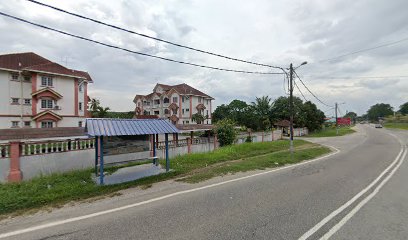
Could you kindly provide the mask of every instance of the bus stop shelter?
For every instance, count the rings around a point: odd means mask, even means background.
[[[145,135],[158,136],[158,134],[165,134],[165,148],[166,170],[168,173],[170,165],[169,159],[168,134],[172,134],[179,133],[179,130],[172,124],[166,120],[160,119],[118,119],[96,118],[86,119],[86,124],[85,129],[88,135],[88,136],[95,137],[95,170],[97,171],[99,165],[99,184],[104,185],[104,150],[103,138],[111,136],[132,136]],[[156,146],[153,142],[153,157],[156,157]],[[157,159],[155,164],[158,164]]]

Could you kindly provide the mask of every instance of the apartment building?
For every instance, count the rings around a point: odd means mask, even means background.
[[[197,124],[197,121],[194,121],[194,114],[199,114],[205,118],[200,124],[211,124],[212,114],[212,101],[214,98],[184,83],[176,85],[167,85],[158,83],[153,90],[153,92],[147,95],[136,95],[133,102],[136,104],[135,113],[136,118],[145,115],[155,115],[161,118],[167,118],[171,120],[173,124]]]
[[[5,54],[0,56],[0,129],[5,128],[41,128],[64,127],[80,127],[85,125],[85,119],[88,115],[87,111],[88,99],[88,83],[94,82],[87,72],[70,69],[42,57],[32,52],[27,53]]]

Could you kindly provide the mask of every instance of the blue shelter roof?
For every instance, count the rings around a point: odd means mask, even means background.
[[[166,120],[160,119],[119,119],[97,118],[90,118],[86,119],[86,123],[85,130],[89,136],[126,136],[143,135],[156,134],[175,133],[179,133],[179,130],[172,124]]]

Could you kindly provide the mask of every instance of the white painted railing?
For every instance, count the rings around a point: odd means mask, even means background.
[[[64,140],[38,141],[23,142],[19,145],[21,145],[21,156],[26,156],[42,154],[48,154],[62,152],[74,151],[91,149],[95,148],[95,141],[92,137],[87,139],[68,139]]]

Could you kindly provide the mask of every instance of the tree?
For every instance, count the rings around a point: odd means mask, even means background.
[[[228,105],[223,104],[219,106],[215,109],[215,110],[212,115],[212,119],[214,123],[218,122],[218,121],[223,119],[230,118],[230,111]]]
[[[355,123],[357,118],[357,114],[354,112],[349,112],[343,116],[345,117],[343,118],[350,118],[352,123],[356,124]]]
[[[404,115],[408,115],[408,102],[405,103],[400,106],[399,112]]]
[[[233,144],[235,140],[236,136],[236,132],[235,127],[234,129],[235,124],[232,120],[228,119],[224,119],[218,121],[215,126],[215,132],[217,133],[220,146],[225,146]]]
[[[203,115],[199,113],[196,113],[192,115],[192,121],[198,123],[196,124],[200,124],[205,121],[203,120],[205,119]]]
[[[303,104],[302,109],[302,113],[304,120],[304,126],[308,128],[308,130],[313,132],[314,131],[319,130],[324,122],[325,115],[324,114],[321,110],[317,109],[316,105],[309,101],[308,101]]]
[[[390,104],[381,103],[379,103],[370,107],[370,108],[367,112],[367,116],[369,120],[374,121],[378,121],[380,117],[381,118],[384,118],[390,115],[393,115],[394,111],[393,110],[393,106],[392,108]]]
[[[105,107],[105,108],[100,105],[100,101],[94,98],[90,100],[90,105],[89,109],[92,117],[95,118],[103,118],[108,117],[108,113],[110,109],[109,107]]]
[[[267,96],[263,96],[259,98],[257,96],[255,102],[251,102],[251,112],[257,116],[258,116],[258,125],[260,129],[265,130],[271,127],[270,115],[271,113],[271,99]]]

